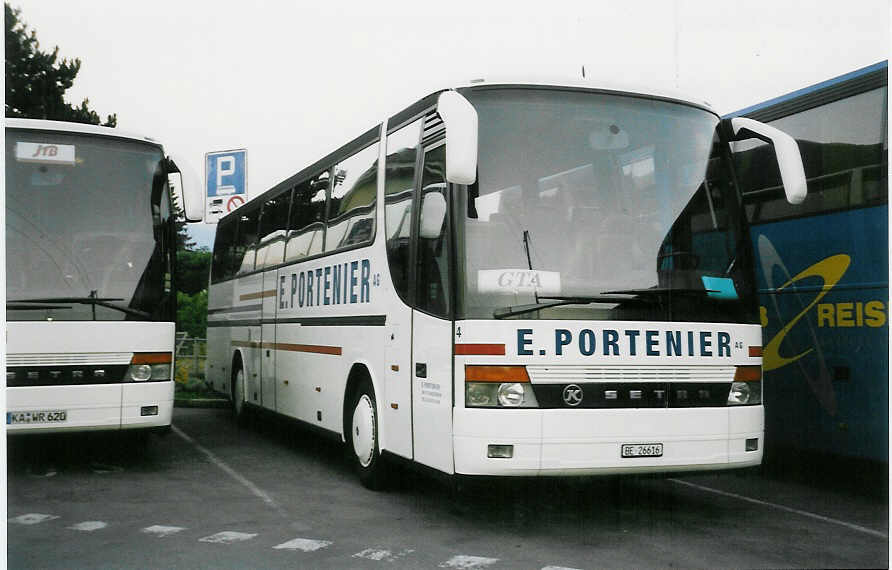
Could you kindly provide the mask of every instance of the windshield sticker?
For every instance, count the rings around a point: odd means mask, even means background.
[[[16,147],[16,162],[49,164],[62,165],[75,165],[75,145],[64,145],[44,143],[21,142],[17,142]]]
[[[708,297],[719,299],[724,299],[735,300],[739,298],[732,278],[705,276],[701,277],[705,289],[706,289]]]
[[[515,293],[561,294],[561,274],[557,272],[532,270],[528,269],[498,269],[494,270],[479,270],[477,284],[479,293]]]

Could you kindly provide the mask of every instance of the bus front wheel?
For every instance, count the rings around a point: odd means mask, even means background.
[[[350,437],[348,441],[352,444],[352,457],[361,482],[365,487],[374,490],[379,490],[383,488],[386,476],[384,463],[380,455],[377,412],[375,396],[370,382],[366,381],[360,385],[353,398],[352,413],[352,420],[350,424]]]

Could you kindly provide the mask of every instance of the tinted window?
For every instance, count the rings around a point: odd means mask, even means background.
[[[880,88],[775,120],[771,124],[793,136],[799,145],[808,181],[808,196],[803,204],[794,206],[786,202],[773,149],[765,143],[749,141],[738,144],[735,160],[742,190],[745,194],[749,220],[756,224],[789,217],[814,215],[824,212],[884,204],[887,200],[886,171],[886,88]]]
[[[161,168],[163,157],[160,147],[139,142],[63,132],[42,132],[9,128],[5,131],[6,145],[5,165],[6,291],[8,300],[95,296],[120,299],[116,303],[155,314],[165,294],[165,273],[170,272],[164,241],[169,208],[165,191],[166,176]],[[93,306],[88,304],[63,305],[57,310],[8,311],[8,320],[92,320]],[[131,318],[122,311],[96,306],[96,319],[117,320]]]
[[[213,254],[212,271],[212,281],[216,282],[227,279],[233,276],[235,271],[235,264],[233,263],[237,222],[237,217],[229,217],[224,220],[220,221],[217,227]]]
[[[274,266],[283,262],[286,230],[287,232],[291,191],[286,192],[265,202],[263,206],[260,222],[259,239],[257,250],[256,265],[257,269]]]
[[[236,241],[233,251],[237,269],[237,274],[247,273],[253,271],[256,251],[258,220],[260,212],[258,206],[254,206],[250,209],[240,210]]]
[[[447,217],[444,215],[447,210],[448,198],[446,191],[445,168],[445,144],[425,153],[421,185],[421,198],[422,202],[420,228],[430,227],[434,230],[430,235],[426,235],[423,229],[419,231],[417,260],[416,295],[416,304],[418,309],[440,316],[448,316],[450,312],[449,246]],[[432,225],[424,218],[430,214],[437,223]],[[434,207],[427,207],[430,201]]]
[[[421,119],[387,135],[387,155],[385,165],[385,226],[388,261],[395,290],[403,299],[408,299],[409,261],[409,251],[417,152],[420,137]]]
[[[332,251],[370,241],[374,233],[375,211],[375,203],[377,191],[377,162],[379,145],[375,143],[337,164],[334,170],[335,174],[331,192],[325,251]]]
[[[292,261],[322,252],[325,235],[325,216],[326,198],[331,173],[327,170],[298,185],[294,190],[292,199],[285,251],[285,261]]]

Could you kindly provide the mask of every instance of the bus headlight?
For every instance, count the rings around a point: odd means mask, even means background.
[[[481,407],[524,408],[539,407],[532,386],[524,366],[497,366],[469,365],[465,368],[465,407]]]
[[[761,403],[761,382],[733,382],[729,394],[727,405],[753,405]]]
[[[530,383],[502,383],[480,382],[466,382],[465,403],[467,407],[473,407],[534,408],[539,406]]]
[[[138,382],[166,380],[170,380],[171,376],[172,358],[172,353],[133,353],[128,371],[125,380]]]
[[[524,402],[524,392],[523,385],[519,383],[500,383],[498,390],[498,400],[500,405],[506,407],[518,407]]]
[[[138,364],[129,366],[129,377],[131,380],[140,382],[149,380],[152,376],[152,366],[147,364]]]
[[[171,364],[152,364],[152,380],[165,380],[170,379],[171,371]]]
[[[727,405],[755,405],[761,403],[761,388],[762,368],[758,365],[745,365],[743,366],[737,366],[727,401]]]

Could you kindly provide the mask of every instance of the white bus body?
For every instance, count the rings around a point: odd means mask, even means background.
[[[762,459],[761,344],[746,223],[726,164],[731,129],[704,105],[661,96],[569,86],[481,83],[442,93],[467,97],[469,114],[451,99],[448,113],[436,114],[440,93],[429,96],[283,182],[219,222],[209,297],[207,377],[218,390],[231,396],[237,416],[259,407],[338,434],[353,450],[362,482],[373,487],[381,482],[381,454],[403,458],[450,475],[570,475],[724,469],[758,465]],[[471,152],[443,152],[448,144],[477,145]],[[778,152],[778,159],[795,166],[795,159]]]
[[[175,293],[172,289],[175,235],[168,178],[176,168],[154,140],[108,128],[52,121],[8,119],[6,125],[6,264],[7,299],[6,426],[9,433],[60,432],[103,430],[169,429],[172,415]]]

